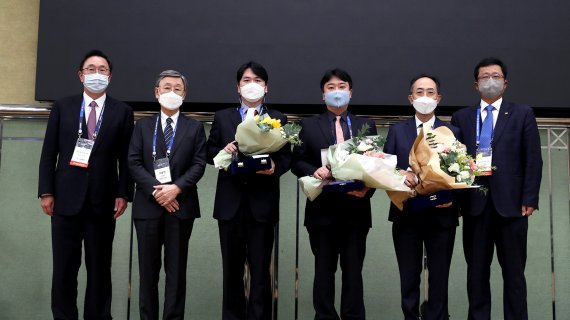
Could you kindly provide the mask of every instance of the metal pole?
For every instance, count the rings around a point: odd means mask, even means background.
[[[131,319],[130,318],[131,297],[132,287],[132,269],[133,247],[133,228],[134,222],[132,213],[131,211],[130,228],[130,235],[129,256],[129,261],[128,282],[128,291],[127,312],[127,320]]]
[[[295,291],[294,314],[294,319],[297,320],[298,318],[298,306],[299,284],[299,219],[299,207],[300,203],[299,190],[299,185],[297,182],[296,203],[296,227],[295,234],[296,232],[295,247]]]

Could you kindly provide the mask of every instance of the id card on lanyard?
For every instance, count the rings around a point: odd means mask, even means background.
[[[86,168],[88,167],[90,155],[91,153],[100,128],[102,122],[104,109],[105,105],[103,105],[94,130],[92,140],[82,138],[82,134],[83,132],[82,128],[85,111],[85,102],[83,99],[80,111],[79,120],[78,138],[76,144],[70,163],[70,165],[75,166]]]
[[[478,169],[481,173],[480,176],[492,176],[492,148],[490,144],[487,148],[480,147],[480,125],[481,119],[480,110],[476,108],[476,154],[475,161]],[[492,135],[491,140],[492,142]]]
[[[173,134],[171,139],[167,143],[167,148],[166,157],[158,159],[156,159],[156,143],[158,126],[160,117],[160,113],[159,113],[156,120],[153,137],[153,148],[152,152],[153,160],[153,166],[156,179],[161,183],[168,183],[172,182],[171,173],[169,165],[169,160],[170,154],[176,131],[177,123],[173,129]]]

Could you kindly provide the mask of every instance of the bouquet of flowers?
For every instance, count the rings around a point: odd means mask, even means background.
[[[295,145],[300,144],[299,134],[301,127],[295,123],[288,123],[282,126],[280,119],[272,119],[269,115],[265,114],[260,116],[256,116],[245,120],[237,126],[235,138],[238,144],[240,152],[247,156],[265,154],[275,152],[282,148],[288,142]],[[232,161],[232,154],[228,153],[222,149],[213,159],[215,168],[227,170]]]
[[[418,175],[420,181],[413,192],[387,192],[392,202],[402,211],[405,202],[416,194],[425,195],[431,194],[437,191],[478,187],[473,185],[474,180],[476,176],[481,174],[473,158],[467,154],[466,147],[457,140],[449,128],[443,126],[424,133],[425,127],[421,130],[410,152],[409,159],[410,166],[414,172]]]
[[[387,154],[382,151],[385,140],[382,136],[365,136],[369,128],[368,125],[364,125],[355,137],[344,142],[329,147],[327,157],[330,167],[332,175],[336,181],[353,180],[359,180],[363,182],[366,187],[380,189],[399,191],[411,191],[404,183],[405,177],[396,170],[397,159],[395,155]],[[299,178],[301,188],[311,201],[321,193],[323,185],[331,181],[323,181],[310,176]]]

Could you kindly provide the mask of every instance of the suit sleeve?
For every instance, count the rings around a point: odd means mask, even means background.
[[[314,165],[310,160],[310,157],[308,147],[308,142],[310,134],[307,131],[309,126],[305,118],[300,122],[301,128],[299,135],[299,137],[302,142],[302,144],[294,147],[293,149],[291,171],[298,177],[309,176],[313,174],[319,167]]]
[[[542,165],[540,137],[536,120],[532,110],[530,107],[525,115],[523,137],[523,152],[525,164],[524,178],[523,182],[522,205],[526,205],[538,209],[539,196],[539,192],[542,175]]]
[[[38,197],[44,194],[54,194],[55,173],[55,169],[57,162],[59,150],[59,145],[58,141],[60,121],[60,116],[59,103],[55,102],[50,113],[45,134],[39,166],[39,172]]]
[[[384,146],[383,150],[384,152],[389,154],[396,155],[396,134],[395,134],[392,126],[391,126],[388,131],[387,137]]]
[[[119,184],[118,193],[117,197],[121,197],[127,199],[128,201],[132,201],[133,197],[134,184],[131,175],[129,174],[128,157],[129,147],[134,125],[134,120],[133,113],[131,108],[127,106],[126,116],[124,122],[123,132],[121,139],[118,162],[119,168]]]
[[[204,173],[206,164],[206,138],[204,128],[201,122],[196,122],[198,126],[192,136],[194,137],[193,143],[195,152],[192,156],[192,159],[183,159],[185,160],[189,160],[191,163],[187,171],[173,182],[180,188],[185,192],[190,189],[195,188],[198,182],[202,177]]]
[[[221,126],[220,119],[220,113],[216,112],[214,116],[214,121],[213,121],[206,147],[207,157],[207,163],[213,165],[213,158],[226,146],[222,146],[220,127]]]
[[[130,173],[137,185],[137,189],[141,189],[147,197],[151,197],[154,190],[153,186],[161,184],[151,173],[146,170],[144,165],[143,150],[144,140],[143,142],[142,127],[143,121],[139,119],[134,129],[130,143],[128,154],[128,164]]]

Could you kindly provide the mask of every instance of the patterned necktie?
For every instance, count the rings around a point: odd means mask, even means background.
[[[172,124],[173,121],[170,117],[166,119],[166,125],[164,131],[165,145],[166,143],[167,149],[170,142],[173,137],[173,129],[171,124]]]
[[[336,116],[335,126],[336,136],[336,143],[338,144],[344,142],[344,136],[342,128],[340,121],[341,120],[341,116]]]
[[[96,124],[96,109],[98,105],[95,101],[92,101],[89,105],[91,108],[87,121],[88,137],[89,139],[93,139],[93,135],[95,130]]]
[[[488,105],[485,109],[487,111],[487,115],[484,120],[483,122],[481,131],[480,136],[480,142],[479,147],[483,149],[491,147],[491,143],[493,135],[493,112],[491,112],[495,109],[492,105]]]

